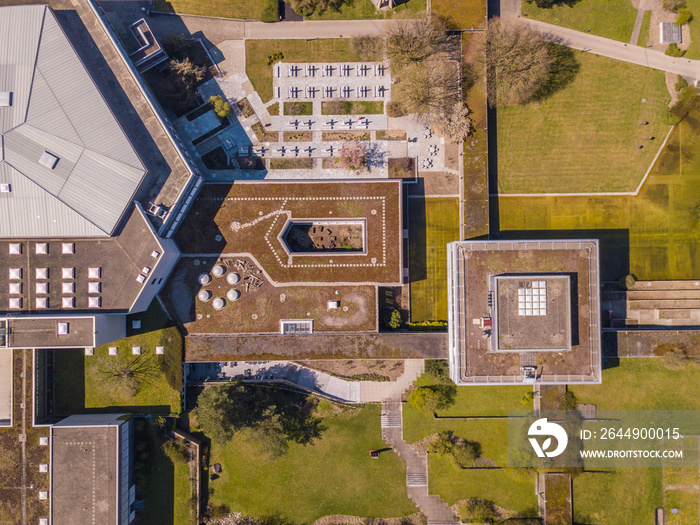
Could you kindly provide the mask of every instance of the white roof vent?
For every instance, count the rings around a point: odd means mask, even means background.
[[[21,294],[22,292],[22,285],[21,281],[16,283],[12,282],[10,283],[9,284],[9,293],[12,294]]]
[[[156,355],[164,355],[164,346],[157,346],[156,345],[155,350]]]
[[[43,436],[39,438],[39,445],[42,446],[48,446],[49,442],[49,438],[45,436]]]
[[[84,347],[84,355],[87,356],[93,356],[94,354],[94,347]]]
[[[13,297],[9,298],[9,308],[12,309],[21,309],[22,307],[22,298],[20,297]]]
[[[39,499],[42,500],[47,500],[49,496],[49,492],[47,491],[39,491]]]
[[[336,309],[340,307],[340,301],[328,301],[327,306],[329,310],[332,309]]]
[[[90,267],[88,271],[88,277],[92,279],[97,279],[101,278],[101,267]]]
[[[75,274],[74,268],[62,268],[62,278],[65,279],[73,279]]]
[[[136,279],[138,283],[144,283],[145,279],[146,281],[146,276],[139,274]]]
[[[0,92],[0,107],[11,107],[12,105],[13,93],[11,92]]]
[[[66,297],[62,297],[62,308],[66,309],[69,308],[74,308],[75,306],[75,298],[71,296],[64,296]]]
[[[58,322],[57,325],[57,334],[60,335],[68,335],[69,333],[69,323],[67,322]]]
[[[45,463],[41,463],[39,466],[39,472],[42,473],[48,473],[49,467],[49,465]]]
[[[49,525],[48,518],[39,518],[39,525]]]
[[[59,157],[56,156],[46,151],[45,151],[39,160],[39,163],[48,168],[53,170],[59,161]]]
[[[22,268],[10,268],[9,271],[9,279],[12,280],[17,280],[22,279]]]
[[[132,354],[135,355],[141,355],[142,351],[140,346],[132,346]]]
[[[62,254],[74,254],[75,252],[75,247],[74,243],[62,243]]]
[[[108,349],[108,355],[113,356],[119,355],[118,354],[118,347],[114,346],[110,346]]]
[[[36,288],[36,294],[48,294],[48,286],[49,286],[47,282],[38,282],[35,284]]]
[[[43,309],[48,308],[48,298],[46,297],[37,297],[36,300],[36,308],[39,309]]]
[[[93,294],[97,294],[101,293],[101,283],[99,282],[89,282],[88,285],[88,293]]]
[[[48,268],[36,268],[36,279],[48,279],[49,273],[49,272]]]
[[[9,254],[14,255],[23,253],[22,252],[22,244],[20,243],[10,243],[9,246]]]
[[[151,257],[156,258],[158,258],[160,256],[160,252],[154,250],[154,251],[151,252]]]
[[[62,285],[62,294],[71,294],[75,293],[75,283],[73,282],[63,282]]]
[[[0,186],[0,193],[10,193],[11,191],[11,184],[7,183],[1,183]]]
[[[48,243],[36,243],[35,248],[35,253],[38,254],[48,254]]]
[[[89,297],[88,300],[88,307],[91,308],[97,308],[101,307],[101,297]]]

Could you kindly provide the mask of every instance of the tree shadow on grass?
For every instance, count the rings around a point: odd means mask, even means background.
[[[574,50],[564,46],[553,43],[548,45],[549,52],[553,59],[553,63],[548,78],[538,90],[533,97],[533,101],[541,101],[564,89],[573,81],[580,70],[581,66],[580,62],[576,58]]]

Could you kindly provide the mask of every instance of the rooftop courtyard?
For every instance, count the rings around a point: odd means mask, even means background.
[[[450,375],[457,384],[600,383],[601,364],[599,310],[599,269],[597,240],[577,241],[459,241],[448,244]]]

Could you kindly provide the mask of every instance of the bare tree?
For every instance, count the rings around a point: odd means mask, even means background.
[[[549,44],[542,39],[539,33],[517,22],[507,22],[497,17],[489,21],[485,42],[485,54],[486,64],[489,106],[493,107],[520,104],[530,101],[540,87],[547,82],[553,65],[553,59],[548,49]]]
[[[472,132],[472,122],[469,116],[470,111],[468,107],[461,102],[457,102],[443,117],[443,118],[433,124],[437,131],[447,139],[453,142],[459,143],[466,139]]]
[[[384,41],[382,38],[378,38],[367,36],[362,36],[360,37],[354,37],[351,41],[351,48],[362,60],[371,61],[381,61],[383,56],[384,48]]]
[[[423,61],[431,57],[444,53],[448,50],[448,38],[446,34],[447,27],[443,19],[433,15],[427,15],[417,18],[395,18],[385,31],[387,42],[386,46],[387,54],[395,69],[399,69],[409,64]]]
[[[109,356],[105,353],[101,353],[95,357],[97,364],[96,369],[100,381],[105,388],[114,389],[126,396],[131,397],[136,396],[143,386],[152,380],[159,370],[158,364],[154,356],[150,354],[143,354],[136,356]]]
[[[446,60],[429,60],[424,62],[408,65],[398,74],[399,80],[395,86],[396,100],[405,108],[408,113],[415,114],[420,121],[429,123],[444,116],[462,96],[461,77],[460,68],[457,62]]]

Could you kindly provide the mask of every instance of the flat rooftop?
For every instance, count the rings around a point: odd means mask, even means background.
[[[536,371],[537,383],[600,383],[601,358],[600,337],[598,244],[596,240],[558,241],[458,241],[448,245],[450,364],[452,378],[459,384],[495,384],[532,382],[531,371]],[[490,317],[493,321],[493,332],[488,336],[481,320]],[[543,285],[545,292],[538,292],[535,308],[535,289],[541,290]]]
[[[493,349],[497,351],[567,351],[571,349],[571,314],[570,279],[568,275],[519,274],[515,275],[497,276],[492,279],[492,290],[495,290],[496,302],[495,310],[496,314],[493,320]]]
[[[95,343],[95,334],[94,317],[13,317],[6,320],[10,332],[7,337],[7,348],[17,348],[86,347],[92,347]],[[65,333],[59,333],[59,324],[67,329],[60,331]]]
[[[249,256],[260,266],[266,279],[277,284],[319,283],[400,285],[402,281],[402,184],[399,179],[365,182],[355,181],[319,182],[315,181],[273,182],[245,182],[233,184],[208,184],[202,189],[185,222],[174,236],[181,249],[190,254],[219,254]],[[291,251],[286,234],[289,224],[295,222],[308,223],[317,244],[334,243],[338,246],[312,253]],[[363,242],[361,251],[341,251],[343,222],[361,223]],[[324,234],[328,229],[330,233],[325,239]]]
[[[117,499],[118,467],[117,462],[118,440],[118,427],[111,426],[73,427],[54,426],[51,430],[52,462],[52,488],[51,492],[52,508],[52,524],[57,525],[73,525],[79,523],[98,523],[102,524],[117,523]]]

